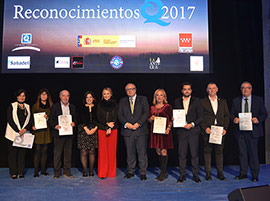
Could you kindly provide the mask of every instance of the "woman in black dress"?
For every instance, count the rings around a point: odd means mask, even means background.
[[[93,93],[89,91],[87,91],[84,95],[83,104],[80,108],[79,110],[78,117],[78,148],[81,150],[80,153],[81,162],[83,167],[83,177],[87,177],[88,176],[87,165],[87,157],[89,154],[89,168],[90,166],[89,176],[94,176],[95,151],[95,148],[98,148],[97,119],[97,112],[95,102],[95,97]]]

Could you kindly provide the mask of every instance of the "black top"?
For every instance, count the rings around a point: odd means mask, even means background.
[[[7,111],[7,120],[12,129],[16,132],[18,132],[20,131],[16,124],[15,123],[13,119],[13,108],[11,104],[10,104]],[[26,109],[27,108],[21,109],[18,105],[17,114],[19,122],[19,123],[21,127],[22,128],[24,124],[27,117],[28,113]],[[29,131],[31,128],[32,123],[33,125],[33,119],[32,114],[28,123],[25,128],[25,129]]]
[[[98,103],[97,112],[98,125],[99,129],[103,130],[107,130],[109,128],[106,123],[109,122],[113,122],[115,123],[113,128],[111,129],[115,129],[118,128],[117,121],[117,116],[118,106],[116,102],[114,100],[110,99],[107,101],[103,99]]]
[[[89,111],[89,107],[87,107],[84,105],[83,105],[79,108],[78,117],[78,124],[82,124],[83,127],[86,126],[90,128],[95,128],[93,127],[97,126],[97,107],[95,105],[91,108],[91,112]]]

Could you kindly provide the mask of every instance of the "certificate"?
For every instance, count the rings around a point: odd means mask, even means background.
[[[32,149],[33,144],[34,140],[34,138],[35,136],[30,133],[26,133],[21,136],[20,135],[19,133],[16,133],[16,135],[14,139],[12,147],[13,146],[24,148]]]
[[[239,113],[239,129],[242,131],[251,131],[253,130],[252,119],[252,113]]]
[[[153,133],[160,134],[165,134],[166,128],[167,118],[165,117],[155,117],[154,120],[153,129]]]
[[[184,127],[186,124],[186,117],[185,110],[183,109],[174,109],[173,112],[174,121],[173,122],[173,127]]]
[[[47,122],[45,117],[44,117],[46,113],[44,112],[40,112],[42,113],[34,113],[34,120],[35,128],[38,129],[43,129],[47,128]]]
[[[73,129],[71,125],[72,121],[72,116],[70,115],[59,115],[58,118],[58,124],[62,127],[59,130],[59,134],[60,136],[65,135],[73,135]]]
[[[221,145],[222,143],[222,139],[223,127],[219,126],[213,126],[212,124],[211,129],[211,133],[209,139],[209,143],[217,144]]]

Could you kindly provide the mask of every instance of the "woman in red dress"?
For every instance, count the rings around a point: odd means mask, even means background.
[[[167,149],[173,149],[173,139],[171,130],[172,124],[172,119],[173,115],[172,112],[172,108],[169,104],[168,105],[166,92],[162,89],[157,89],[154,94],[153,102],[153,106],[151,106],[150,115],[149,119],[148,120],[151,124],[150,144],[150,148],[155,148],[159,158],[160,158],[160,162],[161,170],[160,174],[156,179],[159,181],[163,181],[168,178],[167,165],[168,160]],[[155,117],[165,117],[166,119],[166,128],[164,133],[162,134],[155,133],[153,132],[154,122]]]

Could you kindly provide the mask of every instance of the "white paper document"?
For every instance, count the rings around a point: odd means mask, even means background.
[[[218,144],[222,145],[220,144],[222,144],[222,139],[223,127],[219,126],[216,126],[212,125],[211,128],[211,133],[209,139],[209,143]]]
[[[35,128],[38,129],[43,129],[47,128],[47,121],[45,117],[46,112],[45,114],[45,112],[40,112],[42,113],[34,113],[34,120]]]
[[[154,120],[153,129],[153,133],[160,134],[165,134],[166,128],[167,118],[165,117],[155,117]]]
[[[59,115],[58,118],[58,124],[62,127],[59,130],[59,134],[60,136],[65,135],[73,135],[73,129],[71,125],[72,121],[72,116],[70,115]]]
[[[186,124],[186,117],[185,110],[183,109],[174,109],[173,112],[174,121],[173,122],[173,127],[184,127]]]
[[[251,131],[253,130],[252,119],[252,113],[239,113],[239,129],[242,131]]]
[[[15,139],[14,139],[12,147],[13,146],[24,148],[32,149],[33,144],[35,136],[30,133],[26,133],[21,136],[20,135],[19,133],[16,133]]]

